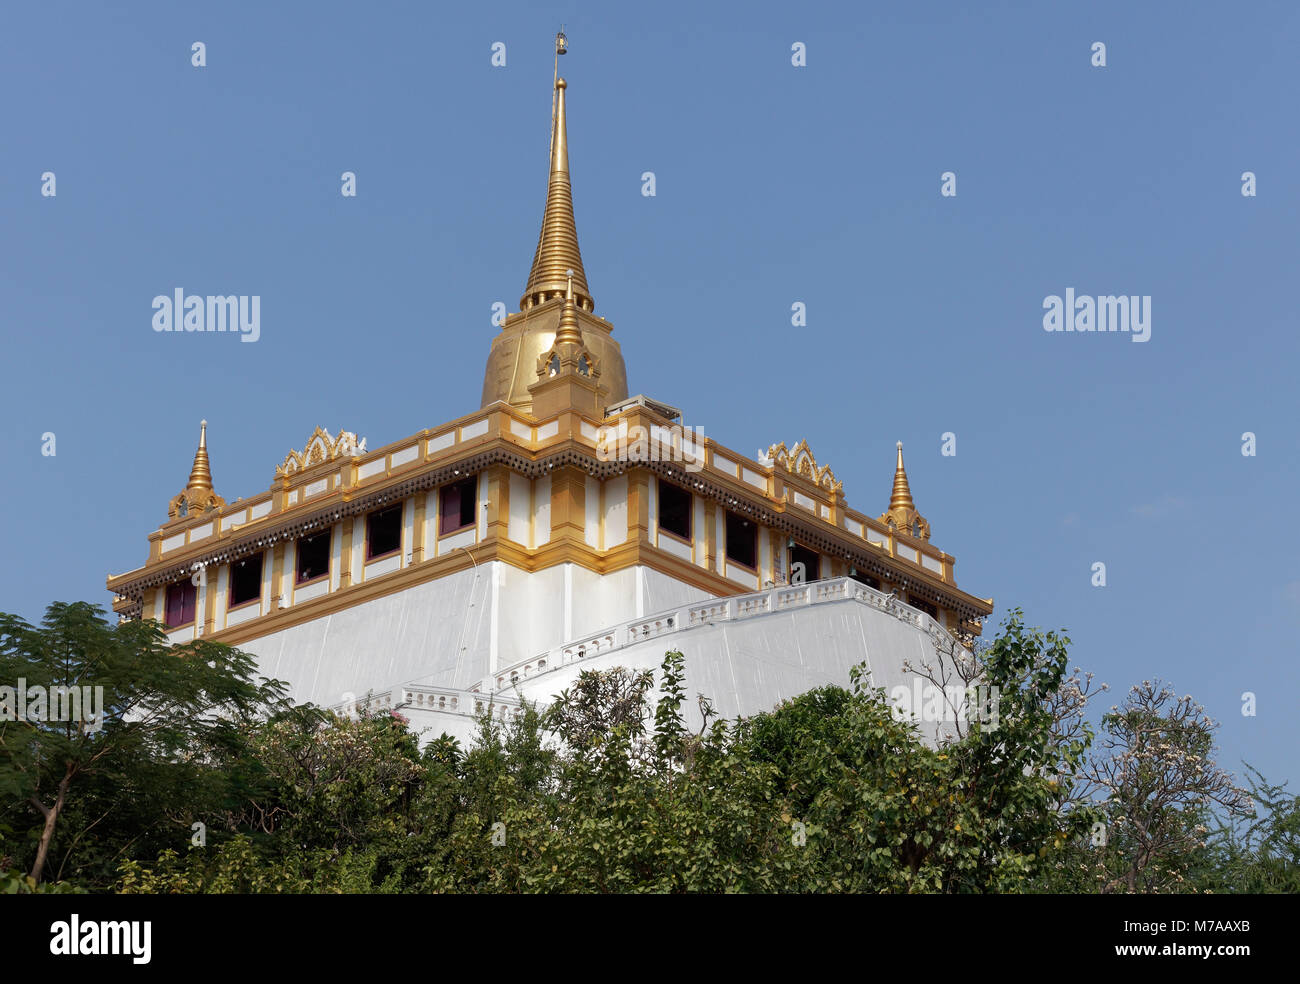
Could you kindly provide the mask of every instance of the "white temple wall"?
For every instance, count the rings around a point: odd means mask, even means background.
[[[930,636],[914,625],[857,602],[844,600],[734,622],[720,621],[661,636],[524,680],[519,687],[522,697],[544,705],[575,681],[582,670],[604,670],[619,666],[636,669],[659,668],[667,651],[680,649],[685,657],[685,718],[696,731],[703,720],[695,697],[701,693],[712,700],[719,715],[730,718],[773,709],[778,703],[820,686],[831,685],[851,689],[850,669],[866,660],[872,685],[890,690],[899,685],[911,687],[915,676],[902,671],[904,659],[916,665],[937,660]],[[922,724],[922,734],[933,739],[943,727],[941,723]]]
[[[260,674],[293,682],[292,699],[333,706],[350,694],[359,697],[409,682],[461,689],[471,688],[500,668],[643,614],[707,599],[709,594],[648,568],[638,567],[602,575],[570,563],[530,573],[495,560],[468,569],[239,644],[239,648],[258,656]]]
[[[360,696],[411,681],[466,690],[488,674],[491,628],[491,565],[481,563],[477,569],[471,568],[240,644],[239,648],[259,657],[259,673],[292,683],[291,699],[330,706],[346,699],[345,694]]]

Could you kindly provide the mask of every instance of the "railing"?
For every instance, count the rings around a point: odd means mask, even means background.
[[[631,646],[650,639],[722,621],[736,621],[840,600],[856,600],[925,631],[937,649],[953,642],[950,634],[929,615],[904,603],[894,595],[879,591],[848,577],[840,577],[706,601],[627,622],[593,636],[589,636],[503,668],[481,685],[488,693],[504,691],[523,681],[587,659]]]
[[[493,719],[504,721],[509,717],[521,715],[523,710],[518,699],[502,694],[493,695],[480,692],[409,684],[389,691],[371,694],[366,697],[345,701],[331,706],[331,710],[348,717],[354,717],[363,712],[404,711],[421,711],[449,714],[466,717],[475,717],[490,705]]]

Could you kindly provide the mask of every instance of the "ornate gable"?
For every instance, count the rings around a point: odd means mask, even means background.
[[[286,479],[300,472],[320,464],[329,462],[341,457],[350,457],[366,453],[366,439],[358,441],[354,432],[341,431],[336,439],[325,429],[317,427],[301,452],[290,450],[284,461],[276,470],[276,477]]]
[[[819,467],[805,440],[801,440],[793,449],[787,449],[783,442],[771,446],[768,450],[767,455],[776,467],[799,476],[830,493],[837,495],[842,494],[842,482],[837,479],[829,466]]]

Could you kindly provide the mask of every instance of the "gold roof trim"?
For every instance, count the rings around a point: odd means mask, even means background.
[[[837,495],[842,494],[842,482],[838,480],[829,466],[819,466],[809,448],[806,440],[802,440],[793,448],[788,450],[783,442],[769,447],[767,455],[777,467],[806,479],[822,489]]]
[[[328,431],[318,426],[305,445],[301,453],[291,449],[281,465],[276,468],[276,478],[287,479],[293,475],[319,464],[331,461],[341,457],[353,457],[366,453],[366,441],[363,437],[359,442],[354,432],[340,431],[336,439]]]

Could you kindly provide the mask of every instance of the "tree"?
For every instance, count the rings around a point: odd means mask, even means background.
[[[915,724],[896,715],[883,690],[870,687],[863,667],[854,668],[852,693],[830,687],[804,695],[742,725],[741,732],[753,756],[778,767],[777,785],[808,825],[810,855],[817,860],[809,890],[868,892],[884,891],[999,892],[1028,890],[1037,874],[1087,828],[1092,818],[1087,809],[1058,810],[1062,787],[1072,785],[1090,734],[1059,726],[1055,710],[1065,677],[1067,638],[1056,633],[1025,628],[1019,611],[1011,612],[1001,634],[966,664],[964,684],[978,681],[990,689],[995,715],[973,717],[938,747],[923,742]]]
[[[1093,875],[1101,892],[1167,892],[1188,890],[1187,873],[1203,862],[1212,808],[1219,807],[1233,817],[1247,814],[1247,795],[1213,759],[1216,724],[1190,696],[1178,697],[1172,687],[1148,679],[1133,687],[1122,706],[1115,706],[1102,718],[1105,733],[1098,753],[1090,759],[1086,771],[1086,792],[1098,799],[1105,814],[1105,841],[1092,856]]]
[[[1192,876],[1197,885],[1204,890],[1224,892],[1300,894],[1300,798],[1286,792],[1286,784],[1272,784],[1257,770],[1246,764],[1250,813],[1230,814],[1222,820],[1210,840],[1209,864]]]
[[[0,681],[21,681],[25,689],[88,687],[102,695],[100,716],[66,715],[59,721],[33,711],[23,720],[0,720],[0,799],[4,823],[19,832],[26,821],[36,820],[29,878],[40,883],[63,819],[83,786],[107,780],[146,799],[161,789],[186,789],[199,798],[209,779],[223,780],[209,764],[225,760],[242,743],[245,724],[283,704],[284,685],[264,678],[254,682],[254,658],[228,646],[202,641],[171,647],[157,622],[133,621],[110,626],[101,608],[84,603],[54,603],[37,629],[14,615],[0,614]],[[166,798],[150,803],[155,822],[165,820]],[[85,826],[68,839],[71,844],[89,827]],[[80,818],[91,827],[103,819]]]
[[[777,891],[797,883],[800,846],[795,845],[781,801],[773,794],[771,766],[746,759],[735,744],[728,725],[719,721],[698,736],[689,733],[682,716],[684,656],[669,652],[661,667],[658,701],[651,702],[655,674],[621,669],[585,673],[542,715],[530,710],[501,726],[485,727],[477,747],[466,756],[460,806],[442,850],[429,861],[427,891],[555,892],[704,892]]]

